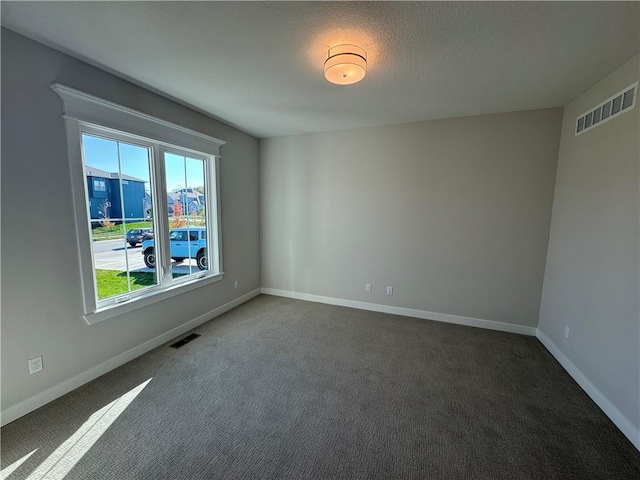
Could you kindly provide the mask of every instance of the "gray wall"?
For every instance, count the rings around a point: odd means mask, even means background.
[[[266,139],[260,141],[260,157],[262,280],[263,287],[531,326],[537,325],[547,245],[562,114],[562,109],[539,110]],[[384,294],[386,284],[394,287],[393,297]],[[373,283],[373,293],[365,293],[365,283]]]
[[[260,286],[258,182],[258,141],[253,137],[5,29],[2,29],[2,181],[1,185],[2,251],[2,408],[6,409],[234,299]],[[82,303],[78,256],[75,250],[75,229],[64,123],[61,117],[62,101],[48,86],[54,81],[225,140],[221,150],[221,189],[224,280],[188,293],[92,326],[87,325],[82,318]],[[45,371],[29,376],[27,359],[43,354]],[[233,282],[240,280],[240,289],[233,289]]]
[[[637,56],[566,106],[562,132],[551,229],[539,323],[539,328],[620,411],[636,428],[640,429],[640,312],[639,307],[640,225],[640,182],[639,174],[640,142],[639,107],[577,137],[573,133],[575,117],[638,80],[640,57]],[[562,332],[567,324],[570,328],[569,338],[565,339]]]

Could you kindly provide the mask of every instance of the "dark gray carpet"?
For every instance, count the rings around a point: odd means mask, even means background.
[[[178,350],[163,346],[28,415],[2,429],[2,468],[38,449],[10,478],[27,478],[96,411],[148,379],[153,379],[67,474],[68,479],[366,479],[640,479],[640,455],[535,338],[263,295],[194,330],[202,336]]]

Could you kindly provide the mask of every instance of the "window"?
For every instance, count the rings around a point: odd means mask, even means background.
[[[219,213],[218,176],[219,148],[224,142],[55,83],[52,88],[63,99],[77,228],[78,247],[84,295],[84,313],[88,323],[94,323],[217,280],[222,278]]]
[[[97,192],[106,192],[106,182],[103,180],[94,180],[94,191]]]

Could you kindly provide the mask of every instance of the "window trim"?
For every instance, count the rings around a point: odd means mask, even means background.
[[[76,231],[76,239],[79,256],[81,283],[83,294],[83,317],[88,324],[94,324],[223,279],[219,159],[219,149],[225,142],[221,140],[96,97],[55,82],[50,88],[62,99],[63,107],[62,117],[65,121]],[[151,143],[155,145],[151,160],[156,164],[164,159],[164,151],[179,152],[199,158],[204,154],[214,158],[206,168],[209,185],[215,189],[215,208],[211,209],[211,223],[216,226],[216,238],[211,228],[207,229],[208,245],[217,245],[217,255],[209,254],[210,271],[200,278],[188,278],[170,285],[149,290],[134,295],[126,294],[122,297],[130,297],[122,302],[98,308],[90,226],[87,211],[89,194],[84,173],[81,136],[83,132],[113,136],[129,142],[135,142],[136,137],[146,144]],[[158,195],[154,195],[155,210],[161,215],[168,207],[162,204]],[[157,240],[163,248],[169,248],[163,240],[164,231]],[[158,276],[166,274],[166,265],[162,269],[158,264],[157,269]],[[151,180],[164,182],[164,178]],[[208,202],[208,207],[213,201],[212,197]]]

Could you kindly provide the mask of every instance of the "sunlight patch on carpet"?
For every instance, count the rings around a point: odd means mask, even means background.
[[[19,467],[30,457],[39,449],[34,450],[15,462],[0,471],[0,480],[4,480]]]
[[[152,379],[146,381],[97,411],[70,437],[63,443],[29,476],[26,480],[59,480],[64,478],[77,463],[81,459],[131,403],[142,391]]]

